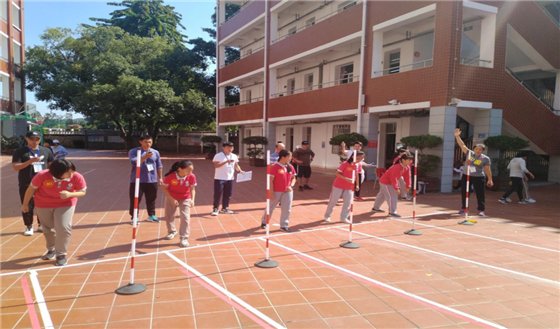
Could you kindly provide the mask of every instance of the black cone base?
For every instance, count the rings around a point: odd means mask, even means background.
[[[350,241],[346,241],[348,242],[341,243],[339,247],[351,249],[356,249],[360,247],[358,244]]]
[[[404,234],[411,235],[422,235],[421,231],[415,229],[411,229],[409,230],[404,232]]]
[[[273,268],[278,267],[278,263],[275,261],[270,259],[266,260],[266,259],[255,263],[254,265],[257,267],[262,268]]]
[[[136,283],[134,284],[130,284],[130,283],[126,285],[119,288],[115,290],[115,293],[121,295],[132,295],[144,292],[146,290],[146,286],[143,284]]]

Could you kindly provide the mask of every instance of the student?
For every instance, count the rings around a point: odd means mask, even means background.
[[[233,153],[234,146],[232,142],[223,142],[223,151],[216,154],[213,159],[214,169],[215,167],[214,184],[214,192],[213,209],[211,215],[214,216],[218,216],[218,213],[226,214],[233,214],[234,212],[229,209],[229,205],[233,190],[234,175],[235,171],[243,173],[242,172],[237,155]],[[219,213],[218,209],[220,202],[220,198],[222,202],[222,208]]]
[[[146,206],[148,214],[148,221],[155,222],[159,222],[156,212],[156,201],[158,189],[158,185],[163,183],[162,177],[163,167],[159,152],[151,147],[153,143],[152,137],[148,135],[144,135],[139,138],[140,147],[135,147],[129,151],[129,158],[131,165],[129,192],[130,203],[129,208],[129,213],[132,219],[134,208],[137,153],[139,149],[141,153],[140,184],[139,189],[138,203],[141,202],[143,194],[146,194]]]
[[[22,206],[22,212],[28,212],[30,200],[34,197],[37,213],[41,220],[46,241],[47,252],[40,258],[44,260],[51,260],[56,257],[55,266],[63,266],[67,264],[67,249],[72,233],[72,219],[77,202],[77,198],[82,197],[86,195],[86,182],[84,178],[80,173],[76,172],[76,168],[72,162],[64,159],[58,159],[51,163],[48,170],[44,170],[38,173],[32,180],[25,194]]]
[[[279,153],[280,151],[285,149],[285,145],[280,141],[278,141],[275,146],[275,150],[274,151],[270,156],[270,164],[272,164],[278,161],[279,159]]]
[[[341,210],[340,219],[341,221],[349,223],[349,219],[350,205],[353,197],[354,191],[357,187],[357,179],[355,173],[357,167],[354,161],[354,157],[350,157],[343,163],[339,166],[336,173],[336,177],[333,183],[328,206],[324,215],[324,222],[330,222],[333,210],[338,200],[342,197],[343,201],[343,205]],[[364,157],[364,152],[358,151],[356,154],[356,164],[362,161]]]
[[[52,149],[54,156],[55,159],[63,159],[68,155],[68,151],[66,150],[64,146],[60,145],[60,141],[58,139],[54,139],[52,142]]]
[[[409,201],[412,200],[412,197],[408,195],[404,179],[403,177],[400,177],[398,181],[400,192],[401,190],[400,195],[401,199]],[[393,165],[399,162],[401,156],[409,151],[407,151],[406,147],[401,145],[397,150],[394,158],[392,163]]]
[[[301,147],[296,149],[293,154],[293,159],[297,166],[297,176],[299,179],[299,190],[302,191],[305,189],[308,190],[312,190],[313,188],[309,186],[309,180],[312,172],[311,169],[311,163],[313,160],[315,155],[313,151],[310,149],[308,141],[302,141]]]
[[[380,190],[377,196],[372,209],[373,212],[383,212],[380,207],[386,200],[389,207],[389,215],[392,217],[401,217],[397,212],[397,207],[398,195],[401,193],[398,181],[401,176],[404,180],[407,193],[411,186],[410,171],[410,165],[414,157],[409,153],[405,151],[400,157],[397,163],[393,164],[381,177],[379,180],[380,186]]]
[[[196,177],[193,172],[194,167],[191,161],[182,160],[174,163],[169,171],[165,176],[163,182],[164,182],[163,189],[167,197],[165,204],[165,220],[168,232],[166,239],[171,240],[176,236],[177,232],[175,224],[175,213],[177,208],[179,208],[180,218],[180,226],[179,230],[180,240],[180,247],[186,247],[189,245],[188,238],[190,234],[190,208],[194,207],[195,203],[196,189],[197,182]]]
[[[41,171],[47,169],[49,164],[55,159],[50,149],[39,145],[40,141],[40,134],[34,131],[30,131],[25,134],[26,145],[15,150],[12,157],[12,168],[18,172],[18,177],[20,201],[23,203],[25,194],[34,176]],[[32,197],[29,202],[28,211],[22,213],[23,222],[25,227],[23,235],[28,236],[33,236],[34,201]],[[38,215],[37,220],[37,233],[42,231]]]
[[[492,187],[493,185],[492,175],[490,167],[491,161],[489,157],[483,154],[485,150],[485,144],[477,144],[474,148],[474,150],[469,150],[461,139],[461,130],[457,127],[454,133],[456,141],[463,153],[467,155],[467,158],[464,164],[464,171],[465,173],[462,178],[462,207],[458,214],[464,214],[466,210],[466,187],[467,165],[470,169],[469,176],[470,182],[476,194],[478,214],[481,217],[485,217],[485,182],[488,187]]]
[[[273,198],[270,203],[270,214],[271,218],[275,207],[281,203],[280,229],[286,232],[290,232],[289,227],[289,219],[291,212],[293,197],[293,187],[296,182],[296,172],[294,168],[290,163],[292,157],[292,153],[286,150],[281,150],[279,153],[279,157],[278,161],[270,166],[270,185],[273,192]],[[261,220],[261,228],[266,228],[266,210]]]
[[[526,152],[521,151],[517,153],[515,157],[508,163],[507,169],[510,170],[510,180],[511,184],[510,186],[503,195],[498,201],[503,204],[511,203],[511,199],[508,198],[514,191],[517,193],[519,200],[519,204],[526,204],[530,203],[526,201],[523,194],[523,180],[525,175],[529,175],[532,179],[534,176],[526,167],[526,162],[527,156]]]

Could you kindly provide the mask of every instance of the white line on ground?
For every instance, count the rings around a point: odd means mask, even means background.
[[[412,245],[384,238],[361,232],[353,230],[353,232],[360,235],[372,238],[406,247],[429,253],[456,260],[473,264],[484,267],[490,268],[496,270],[501,271],[535,280],[540,281],[558,286],[560,285],[560,282],[553,280],[540,277],[529,274],[508,269],[468,259],[436,251]]]
[[[44,297],[41,289],[40,284],[37,278],[37,272],[32,269],[29,273],[30,278],[36,299],[44,326],[46,329],[54,328]]]
[[[230,299],[234,301],[248,311],[274,328],[286,328],[270,318],[261,312],[238,297],[205,276],[201,273],[178,258],[169,252],[166,251],[165,254],[176,262],[188,271],[191,272],[215,289]]]
[[[403,296],[410,298],[418,302],[429,305],[434,308],[444,311],[460,318],[469,320],[469,322],[475,323],[494,328],[506,329],[507,328],[500,325],[461,311],[413,294],[398,288],[344,268],[328,262],[294,249],[273,241],[269,242],[278,247],[289,251],[297,255],[308,258],[314,261],[332,268],[338,271],[367,282],[381,287]]]

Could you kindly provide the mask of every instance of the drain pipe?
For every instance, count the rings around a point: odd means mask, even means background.
[[[360,55],[360,65],[361,71],[359,83],[358,94],[357,124],[356,132],[360,134],[361,132],[361,128],[362,120],[361,116],[365,105],[365,94],[363,93],[365,76],[365,64],[366,42],[366,28],[367,6],[368,0],[363,0],[362,17],[362,29]]]

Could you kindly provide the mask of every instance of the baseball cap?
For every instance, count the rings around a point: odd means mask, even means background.
[[[225,142],[221,145],[224,147],[229,146],[233,146],[235,145],[231,142]]]
[[[40,138],[40,136],[38,132],[34,131],[30,131],[26,133],[25,137],[28,138]]]
[[[307,141],[302,141],[302,143],[300,144],[305,145],[309,145],[309,142]]]
[[[55,139],[51,142],[54,144],[60,144],[60,141],[57,139]]]

